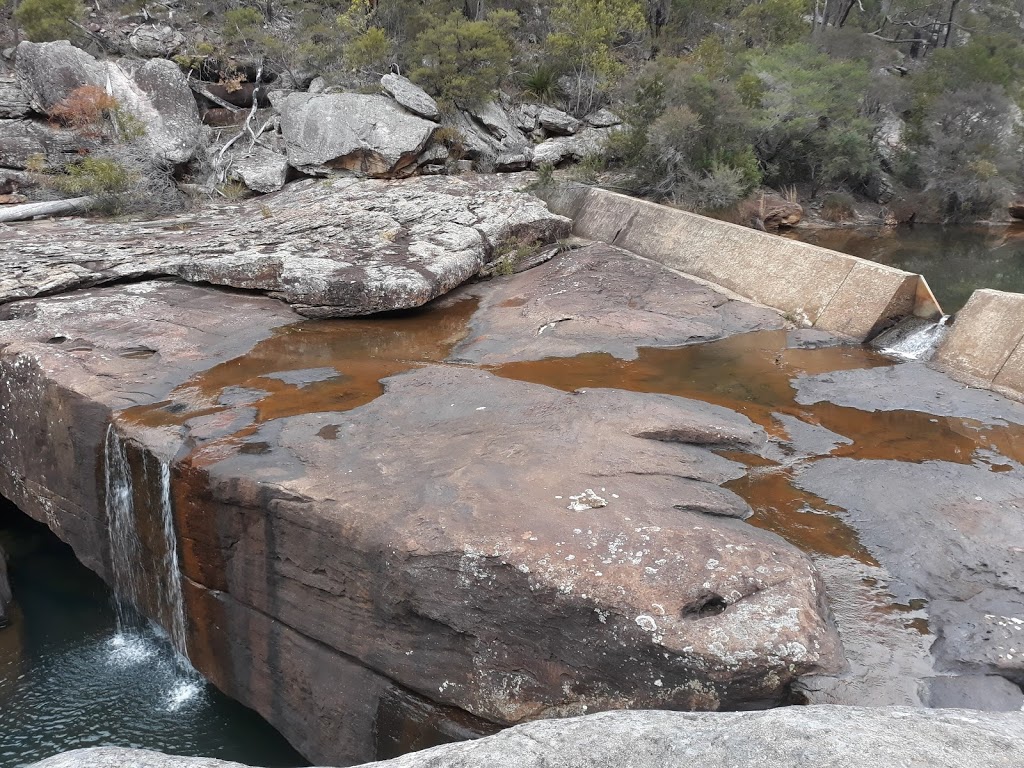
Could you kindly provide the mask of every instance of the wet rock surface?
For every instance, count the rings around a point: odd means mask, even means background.
[[[109,282],[163,275],[263,292],[286,301],[306,316],[321,317],[356,315],[419,306],[456,287],[477,273],[505,243],[548,243],[568,233],[569,220],[551,214],[537,198],[514,190],[524,182],[512,177],[477,181],[447,178],[420,178],[402,183],[349,179],[294,184],[274,197],[151,222],[119,222],[70,220],[21,224],[0,230],[0,303]]]
[[[456,301],[424,318],[293,324],[294,314],[270,299],[239,296],[245,307],[211,289],[164,283],[143,283],[12,304],[0,325],[4,372],[15,406],[0,416],[19,439],[3,456],[3,493],[79,548],[85,561],[103,573],[106,549],[102,500],[87,478],[61,471],[98,455],[111,409],[134,455],[170,456],[193,662],[220,687],[261,712],[311,758],[349,762],[374,756],[373,723],[395,698],[440,711],[447,739],[530,718],[614,707],[718,708],[778,703],[797,674],[839,670],[843,658],[816,572],[806,556],[771,533],[744,525],[747,504],[719,485],[743,474],[742,467],[714,450],[760,451],[765,433],[748,419],[717,406],[664,395],[594,389],[572,394],[445,362],[467,331],[475,300]],[[231,332],[206,327],[222,312],[246,324],[233,361],[224,359]],[[68,435],[35,445],[45,415],[63,412]],[[634,343],[651,331],[636,316],[618,320]],[[604,266],[624,283],[637,274],[612,260]],[[526,273],[491,283],[496,287],[531,277]]]
[[[376,768],[483,768],[494,765],[533,768],[552,766],[640,768],[676,764],[682,754],[693,764],[708,768],[758,768],[765,766],[827,765],[836,768],[861,768],[874,765],[905,765],[920,768],[988,768],[1019,765],[1023,759],[1024,715],[955,711],[935,712],[894,708],[818,707],[790,707],[766,712],[708,713],[647,712],[610,712],[566,720],[529,723],[474,742],[443,746],[372,765]],[[233,768],[239,764],[211,760],[176,757],[138,750],[108,748],[72,751],[37,763],[36,768]]]
[[[463,292],[480,297],[481,311],[474,317],[471,335],[454,352],[458,360],[486,364],[604,352],[623,360],[635,359],[638,347],[691,344],[710,341],[737,333],[785,327],[783,319],[773,311],[730,298],[706,285],[639,259],[618,248],[602,244],[592,244],[566,253],[511,280],[466,287]]]
[[[13,598],[8,576],[7,567],[7,559],[6,554],[2,546],[0,546],[0,629],[6,627],[10,621],[11,606]]]

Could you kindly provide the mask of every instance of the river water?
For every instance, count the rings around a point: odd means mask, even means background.
[[[868,227],[825,229],[798,228],[786,235],[799,240],[924,275],[945,312],[951,314],[962,308],[973,291],[981,287],[1013,292],[1024,292],[1024,226],[959,226],[917,225],[892,228]]]
[[[112,745],[155,749],[175,754],[209,756],[261,766],[296,766],[309,764],[260,716],[219,693],[194,674],[183,673],[168,642],[149,629],[125,635],[118,632],[109,588],[48,531],[0,499],[0,544],[9,552],[11,584],[18,603],[13,625],[0,630],[0,768],[16,768],[67,749]]]

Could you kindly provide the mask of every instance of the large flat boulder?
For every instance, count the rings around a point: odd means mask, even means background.
[[[332,170],[346,170],[373,177],[393,177],[407,175],[414,170],[419,154],[424,150],[437,127],[435,123],[407,112],[387,96],[347,93],[327,94],[292,93],[275,103],[281,114],[281,128],[290,164],[300,171],[311,174],[324,174]]]
[[[100,61],[66,41],[35,43],[25,41],[18,45],[15,64],[17,82],[36,111],[47,114],[81,86],[93,86],[108,92],[125,111],[137,120],[145,130],[144,140],[158,159],[175,164],[187,162],[195,155],[201,140],[201,125],[196,103],[185,77],[174,62],[156,59],[142,62],[125,59],[118,62]]]
[[[285,306],[267,299],[166,282],[146,282],[13,303],[0,324],[0,378],[10,384],[10,407],[0,411],[0,431],[13,435],[0,454],[0,492],[59,532],[101,574],[108,569],[101,479],[66,468],[97,465],[109,421],[114,421],[139,477],[158,478],[157,463],[169,461],[189,623],[188,650],[193,663],[225,691],[262,713],[311,759],[350,763],[373,758],[375,724],[398,700],[437,714],[448,739],[530,719],[622,707],[700,709],[760,707],[786,700],[791,683],[802,674],[839,671],[843,656],[817,573],[807,557],[772,533],[745,525],[746,503],[720,485],[746,471],[716,450],[761,451],[766,434],[744,417],[717,406],[669,396],[597,389],[573,392],[507,379],[451,358],[454,348],[476,325],[477,299],[451,300],[429,313],[401,319],[296,324]],[[158,594],[162,567],[141,567],[148,584],[139,595]],[[153,507],[140,502],[136,508],[143,529]],[[612,258],[604,268],[631,275]],[[525,273],[489,285],[526,281]],[[162,619],[158,605],[140,608]]]
[[[293,184],[275,196],[236,205],[213,206],[199,212],[151,223],[68,220],[22,224],[0,230],[0,302],[147,275],[162,275],[269,293],[311,317],[351,316],[419,306],[455,288],[478,272],[505,244],[546,243],[567,235],[570,221],[550,213],[540,199],[515,189],[523,181],[510,177],[495,180],[436,177],[390,182],[348,179]]]
[[[479,297],[481,310],[473,317],[473,333],[456,350],[457,359],[484,365],[604,352],[624,361],[635,359],[639,347],[701,343],[720,339],[736,333],[783,328],[786,322],[774,311],[739,300],[671,270],[652,270],[650,264],[615,246],[595,243],[567,252],[514,278],[483,286],[466,285],[462,292]]]
[[[611,712],[564,720],[528,723],[473,742],[442,746],[375,764],[371,768],[490,768],[497,765],[513,768],[547,768],[555,765],[576,768],[646,768],[686,764],[707,768],[761,768],[765,766],[828,766],[832,768],[872,768],[876,766],[906,766],[910,768],[1008,768],[1024,763],[1024,715],[955,711],[934,712],[895,708],[865,708],[816,706],[741,713]],[[238,768],[238,764],[200,758],[176,757],[148,751],[111,748],[76,750],[36,763],[33,768]]]

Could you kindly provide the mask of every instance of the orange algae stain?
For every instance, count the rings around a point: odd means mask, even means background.
[[[971,419],[938,416],[914,410],[868,411],[829,403],[799,404],[793,382],[797,376],[894,365],[894,361],[865,346],[839,346],[811,349],[787,349],[787,331],[765,331],[738,335],[719,341],[677,348],[641,348],[634,360],[623,360],[601,353],[497,365],[488,368],[497,375],[569,390],[604,387],[680,396],[719,405],[747,416],[773,439],[786,443],[791,438],[777,415],[787,415],[824,428],[851,441],[838,444],[825,454],[795,457],[796,463],[830,457],[911,462],[940,461],[968,464],[979,461],[989,463],[993,471],[1005,471],[1010,465],[994,463],[988,451],[1024,462],[1024,427],[1017,425],[990,426]],[[879,564],[860,542],[855,530],[840,519],[843,510],[795,486],[793,467],[784,467],[767,458],[729,451],[719,453],[750,468],[746,476],[725,485],[746,500],[754,512],[748,523],[776,532],[806,552],[835,557],[848,556],[866,565]]]
[[[430,363],[441,363],[467,334],[469,320],[476,308],[477,300],[467,299],[442,308],[363,319],[311,321],[285,326],[243,355],[201,372],[172,391],[166,401],[127,409],[119,415],[125,422],[142,427],[192,427],[193,433],[216,432],[218,427],[237,440],[255,430],[249,428],[275,419],[316,412],[344,412],[368,403],[383,394],[382,379]],[[218,442],[227,440],[228,434],[219,435]]]

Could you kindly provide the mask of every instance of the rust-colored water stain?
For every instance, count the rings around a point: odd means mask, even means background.
[[[776,439],[788,442],[789,436],[775,414],[785,414],[825,428],[852,441],[835,447],[826,455],[867,460],[986,462],[997,472],[1005,465],[995,464],[986,452],[994,452],[1020,461],[1024,460],[1024,427],[1016,425],[991,426],[969,419],[942,417],[915,411],[866,411],[825,402],[807,405],[797,403],[793,381],[797,376],[893,365],[895,361],[863,346],[842,346],[813,349],[787,349],[786,331],[767,331],[738,335],[720,341],[678,348],[641,348],[634,360],[620,360],[604,353],[503,364],[489,369],[498,375],[568,390],[604,387],[674,395],[716,404],[745,415]],[[749,503],[754,512],[749,523],[778,533],[805,551],[832,556],[849,556],[869,565],[878,565],[854,532],[836,513],[843,511],[793,485],[792,469],[766,470],[773,462],[743,453],[722,453],[753,469],[745,477],[726,485]]]
[[[467,332],[468,322],[478,304],[473,298],[443,308],[364,319],[312,321],[286,326],[242,356],[211,368],[177,387],[164,402],[124,410],[120,417],[133,425],[152,427],[180,426],[196,419],[236,410],[242,405],[254,408],[253,424],[308,413],[350,410],[371,401],[383,393],[382,379],[431,362],[442,362]]]
[[[836,557],[849,556],[867,565],[878,566],[877,562],[860,542],[856,532],[835,514],[841,510],[815,495],[797,488],[793,483],[791,470],[780,467],[776,469],[752,469],[743,477],[724,485],[745,499],[755,512],[747,521],[755,526],[778,534],[804,551]]]
[[[641,348],[635,360],[623,360],[601,353],[505,364],[489,368],[497,375],[551,386],[568,391],[597,386],[680,396],[720,405],[743,414],[765,429],[768,434],[784,440],[789,437],[773,414],[790,414],[810,424],[819,425],[854,441],[831,452],[834,456],[919,462],[933,460],[967,463],[977,460],[979,451],[988,450],[1024,462],[1024,427],[1017,425],[992,426],[970,419],[937,416],[917,411],[865,411],[824,402],[808,405],[797,404],[792,382],[797,376],[893,365],[894,361],[864,346],[841,346],[816,349],[786,349],[786,331],[765,331],[738,335],[720,341],[678,348]]]

